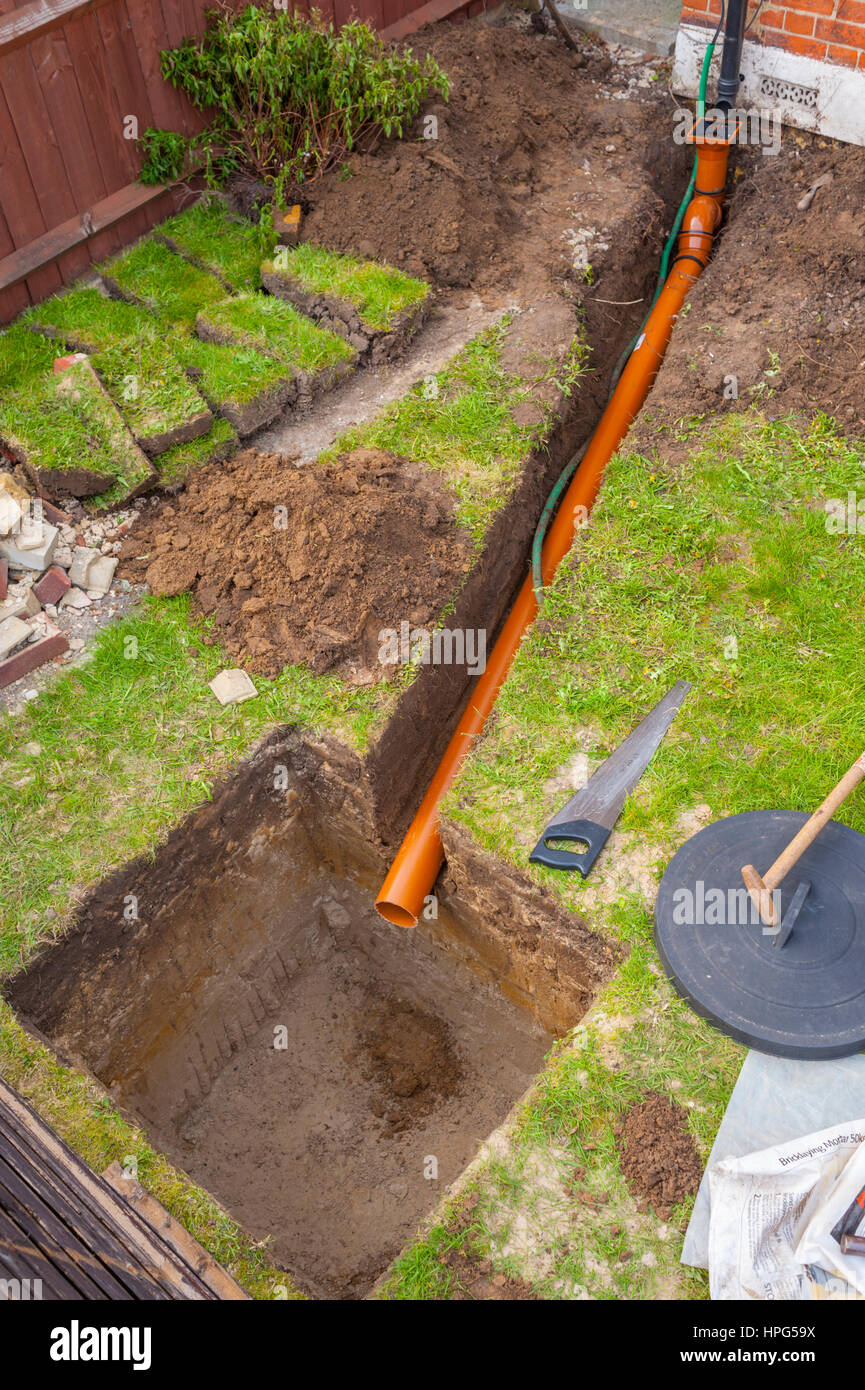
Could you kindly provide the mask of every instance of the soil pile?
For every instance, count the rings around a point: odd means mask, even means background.
[[[659,443],[652,421],[746,408],[753,403],[773,418],[791,411],[826,412],[847,435],[865,434],[865,150],[785,129],[777,156],[739,148],[733,155],[734,182],[719,246],[691,296],[688,316],[681,318],[637,431],[638,441]],[[818,179],[831,174],[831,182],[817,189],[808,208],[798,206]]]
[[[702,1176],[702,1164],[686,1122],[685,1112],[666,1097],[656,1093],[628,1110],[616,1132],[621,1168],[633,1192],[649,1200],[658,1216],[666,1218],[671,1215],[674,1206],[696,1191]]]
[[[383,142],[375,152],[352,155],[346,170],[335,170],[301,191],[307,210],[303,238],[385,260],[446,287],[507,287],[529,303],[539,287],[572,275],[572,258],[562,232],[568,226],[567,200],[575,191],[575,170],[586,163],[599,173],[613,161],[621,173],[629,151],[631,187],[637,187],[641,143],[652,143],[649,131],[666,94],[653,89],[639,92],[645,101],[631,103],[625,118],[620,101],[610,100],[610,86],[628,85],[634,71],[615,66],[602,43],[576,32],[580,53],[571,53],[559,38],[536,33],[522,16],[507,16],[501,26],[476,21],[427,27],[411,37],[410,46],[419,56],[430,52],[451,80],[449,101],[427,102],[405,140]],[[627,120],[627,146],[610,147]],[[632,191],[630,215],[646,217]]]
[[[191,479],[181,504],[163,501],[144,513],[122,551],[125,577],[147,582],[155,594],[170,595],[192,591],[195,611],[213,618],[221,647],[253,672],[274,678],[286,664],[306,664],[319,673],[336,666],[350,670],[354,682],[368,684],[395,669],[379,665],[380,631],[432,623],[453,586],[453,575],[470,567],[470,539],[454,524],[452,500],[422,470],[379,450],[356,450],[331,466],[296,467],[289,456],[246,451],[228,463],[205,468]]]

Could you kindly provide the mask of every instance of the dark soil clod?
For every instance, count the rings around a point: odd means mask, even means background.
[[[648,1201],[659,1217],[670,1217],[675,1206],[697,1190],[703,1169],[694,1141],[687,1127],[685,1112],[666,1097],[656,1093],[628,1109],[616,1132],[621,1167],[632,1192]]]

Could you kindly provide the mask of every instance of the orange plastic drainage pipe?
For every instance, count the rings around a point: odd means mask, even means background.
[[[666,351],[678,313],[709,257],[714,235],[720,222],[730,140],[696,137],[697,171],[695,194],[686,210],[673,264],[658,298],[551,525],[542,552],[542,575],[547,584],[574,542],[578,521],[590,510],[598,492],[606,466],[643,405]],[[440,803],[453,783],[476,737],[481,733],[523,637],[538,612],[531,573],[527,577],[472,692],[466,708],[400,848],[376,900],[377,911],[392,924],[414,928],[445,858],[438,828]]]

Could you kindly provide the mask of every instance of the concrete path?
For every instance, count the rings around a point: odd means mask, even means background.
[[[588,31],[598,34],[610,44],[618,43],[645,52],[654,52],[664,55],[672,54],[682,9],[681,0],[586,0],[582,6],[574,0],[560,0],[559,9],[568,22]]]

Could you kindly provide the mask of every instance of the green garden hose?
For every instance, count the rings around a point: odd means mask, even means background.
[[[677,239],[686,210],[696,187],[697,160],[695,156],[689,183],[676,214],[663,250],[655,292],[640,328],[620,357],[612,375],[608,396],[609,401],[627,362],[643,332],[647,321],[667,279],[670,256]],[[563,493],[588,448],[588,439],[571,458],[557,480],[546,501],[535,531],[532,547],[532,581],[539,607],[543,598],[542,549],[547,530]],[[704,117],[708,76],[720,25],[706,48],[701,69],[696,107],[698,121]]]

